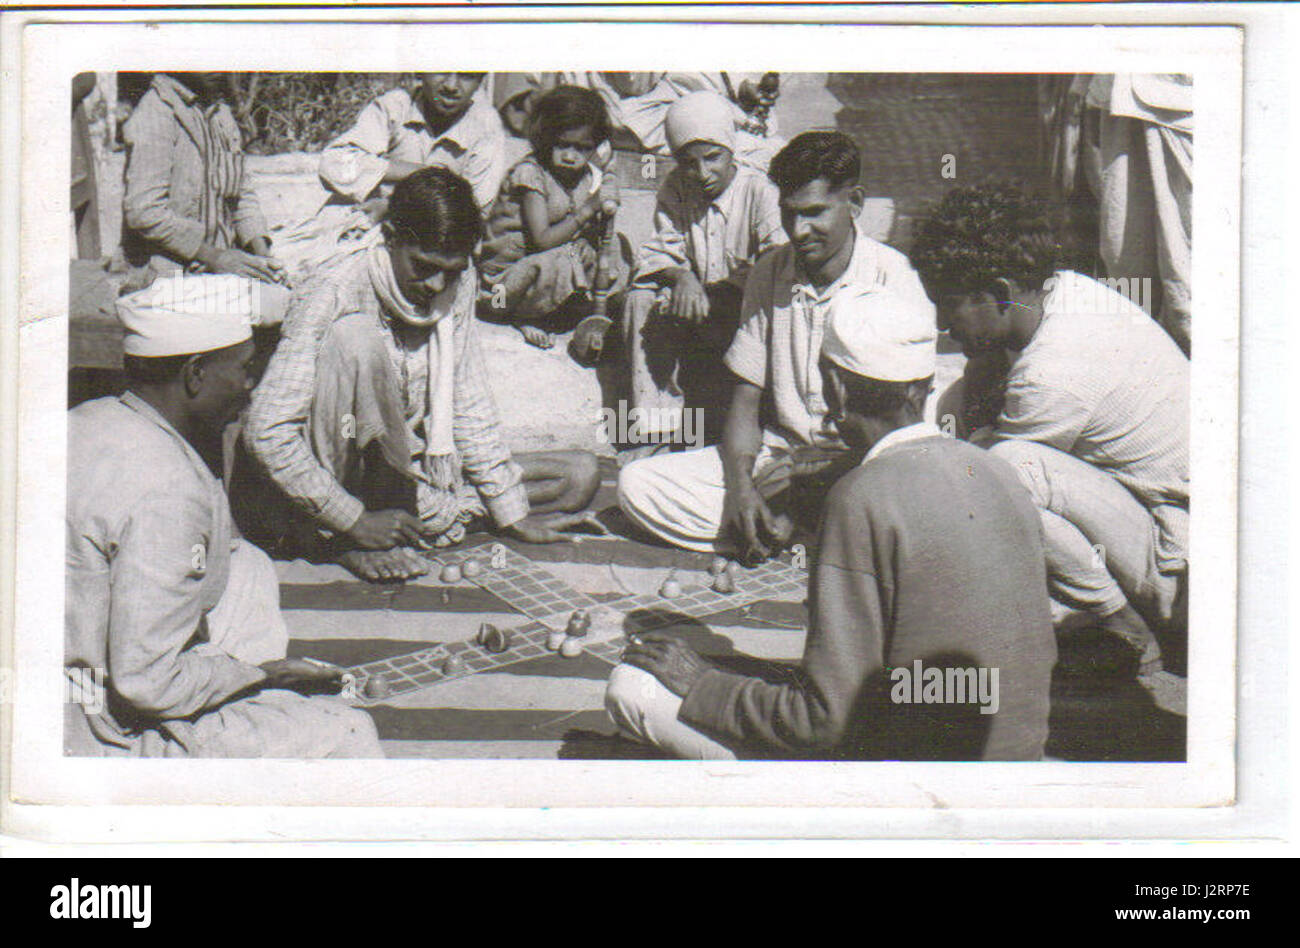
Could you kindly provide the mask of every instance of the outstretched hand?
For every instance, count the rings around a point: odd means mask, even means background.
[[[587,510],[573,513],[531,514],[520,521],[505,528],[506,533],[524,542],[533,543],[578,542],[587,534],[575,532],[573,528],[581,526],[586,527],[601,535],[608,535],[609,531],[598,519],[594,511]]]

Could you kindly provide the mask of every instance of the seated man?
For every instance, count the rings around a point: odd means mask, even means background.
[[[420,74],[421,85],[416,95],[397,87],[377,97],[362,109],[351,127],[322,150],[319,171],[323,183],[340,198],[355,203],[389,196],[393,185],[420,168],[434,165],[448,168],[469,182],[480,209],[486,209],[496,196],[505,172],[505,129],[495,109],[475,96],[486,74],[480,73]]]
[[[1008,465],[921,420],[935,365],[935,330],[930,309],[886,291],[858,291],[835,300],[821,356],[830,416],[860,465],[842,477],[829,493],[809,589],[810,625],[799,669],[775,684],[713,668],[676,637],[646,632],[628,646],[607,687],[606,708],[624,733],[678,756],[712,759],[755,756],[834,759],[1039,760],[1048,732],[1049,690],[1055,652],[1037,513]]]
[[[1161,652],[1150,626],[1185,626],[1189,501],[1189,362],[1168,335],[1134,303],[1087,276],[1055,269],[1054,240],[1044,208],[1009,186],[950,191],[921,229],[911,255],[947,329],[969,354],[1007,348],[1013,356],[994,428],[975,438],[1012,463],[1041,511],[1053,596],[1099,617],[1104,628],[1126,640],[1139,656],[1139,674],[1159,670]]]
[[[839,132],[805,132],[774,156],[768,175],[778,188],[783,227],[791,242],[761,255],[746,279],[739,328],[724,360],[735,380],[720,447],[643,458],[622,468],[619,483],[619,504],[632,521],[665,541],[690,550],[738,552],[749,558],[763,558],[788,540],[790,524],[769,506],[773,497],[783,497],[791,509],[815,514],[820,504],[789,504],[793,476],[834,470],[834,458],[843,454],[843,443],[822,428],[826,407],[817,362],[828,312],[837,297],[886,287],[907,306],[933,311],[917,276],[902,254],[860,233],[854,220],[863,203],[859,152],[851,139]],[[814,497],[824,495],[824,489],[808,491]]]
[[[737,329],[746,276],[758,255],[785,241],[776,187],[762,174],[735,162],[736,134],[732,103],[713,92],[695,92],[677,100],[667,111],[666,131],[677,165],[659,189],[652,237],[641,247],[632,291],[628,294],[624,311],[624,331],[630,363],[632,406],[652,421],[642,422],[651,442],[666,442],[681,423],[682,410],[702,409],[707,419],[721,419],[713,409],[730,395],[730,383],[721,360]],[[720,423],[705,435],[715,441]]]
[[[129,263],[138,268],[127,287],[147,285],[156,274],[198,268],[211,272],[236,274],[270,282],[284,282],[285,268],[270,252],[269,228],[245,171],[241,131],[221,93],[226,73],[158,73],[122,128],[128,151],[125,175],[123,249]]]
[[[272,288],[233,276],[184,276],[160,281],[119,301],[128,385],[125,394],[82,403],[69,413],[65,663],[69,677],[82,682],[107,671],[94,703],[65,704],[65,745],[69,754],[163,757],[382,757],[370,716],[328,696],[305,697],[292,690],[336,689],[342,670],[285,657],[288,635],[280,612],[278,579],[266,555],[233,535],[226,494],[196,449],[219,433],[247,399],[253,350],[250,323],[267,317]]]
[[[582,518],[546,518],[543,514],[584,510],[600,484],[596,460],[588,451],[553,451],[511,456],[500,440],[499,421],[487,381],[474,312],[477,283],[469,258],[482,233],[481,219],[468,182],[444,168],[430,166],[407,177],[394,189],[380,240],[320,273],[312,286],[296,296],[285,319],[281,340],[252,399],[243,438],[257,470],[242,467],[231,493],[237,519],[246,536],[286,555],[329,556],[369,581],[404,580],[428,571],[427,561],[411,548],[459,543],[473,520],[490,516],[496,526],[527,542],[563,540],[560,530]]]

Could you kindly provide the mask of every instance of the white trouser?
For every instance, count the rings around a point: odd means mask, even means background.
[[[717,446],[682,452],[661,454],[633,461],[621,469],[618,484],[618,499],[620,507],[631,520],[655,536],[681,548],[701,552],[731,552],[734,546],[720,535],[726,491],[722,459]],[[755,464],[756,472],[776,456],[765,444],[759,451]]]
[[[678,758],[700,760],[736,760],[736,755],[725,746],[677,719],[682,699],[667,688],[653,675],[632,665],[620,664],[613,669],[608,682],[605,697],[606,708],[611,718],[625,736],[654,746]]]
[[[1150,512],[1122,484],[1105,471],[1050,446],[1023,440],[1005,440],[994,445],[990,451],[1011,464],[1041,512],[1050,588],[1054,597],[1103,617],[1130,605],[1165,622],[1172,620],[1181,577],[1159,572],[1156,556],[1157,527]]]

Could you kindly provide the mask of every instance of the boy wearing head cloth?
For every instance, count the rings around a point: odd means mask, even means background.
[[[288,634],[279,611],[278,579],[266,554],[233,535],[226,495],[199,452],[243,406],[251,389],[252,323],[273,320],[284,304],[282,289],[234,276],[175,276],[119,300],[128,387],[124,395],[85,402],[69,412],[65,667],[84,697],[86,681],[95,680],[94,700],[65,704],[66,752],[79,755],[243,757],[382,757],[374,726],[368,716],[331,697],[295,694],[339,681],[341,669],[285,658]]]
[[[631,379],[632,407],[643,412],[642,429],[652,433],[654,443],[669,439],[682,425],[682,410],[703,409],[708,436],[719,437],[721,418],[715,407],[726,402],[729,385],[721,360],[737,327],[746,276],[760,253],[785,242],[776,187],[762,173],[736,163],[735,106],[717,93],[702,91],[683,96],[668,109],[664,128],[677,165],[659,189],[652,237],[639,249],[634,286],[623,312]]]
[[[1050,680],[1055,654],[1039,528],[1033,504],[1009,466],[921,420],[934,369],[936,332],[931,311],[880,290],[855,292],[834,302],[820,361],[832,423],[860,462],[830,490],[809,585],[810,623],[800,669],[776,684],[715,669],[679,640],[663,633],[646,633],[629,645],[607,688],[606,707],[624,733],[680,756],[722,759],[751,756],[832,759],[1029,760],[1041,758],[1047,734]],[[938,674],[940,682],[962,682],[964,687],[921,690]]]

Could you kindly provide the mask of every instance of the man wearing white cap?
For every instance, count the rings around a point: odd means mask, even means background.
[[[282,289],[235,276],[174,276],[119,300],[128,391],[81,404],[69,413],[65,665],[71,679],[100,681],[95,700],[65,707],[65,748],[75,755],[247,757],[382,756],[371,718],[330,696],[306,697],[295,692],[328,690],[339,681],[342,670],[285,657],[288,634],[279,611],[277,577],[267,556],[233,535],[226,494],[199,452],[239,411],[252,387],[253,324],[278,318],[288,296]]]
[[[666,135],[677,164],[658,191],[653,233],[639,251],[633,289],[628,295],[624,312],[624,329],[631,374],[632,407],[643,412],[642,431],[652,432],[649,443],[666,442],[681,425],[682,410],[706,409],[704,420],[719,419],[710,435],[720,434],[720,413],[711,410],[729,396],[728,374],[720,363],[737,327],[746,276],[760,253],[784,243],[777,187],[760,172],[737,164],[735,156],[737,136],[734,104],[716,93],[701,90],[678,99],[667,111]]]
[[[817,362],[830,310],[840,298],[863,289],[889,289],[901,305],[933,314],[933,307],[906,256],[866,235],[854,224],[863,202],[860,153],[851,139],[839,132],[809,131],[796,137],[772,159],[768,174],[778,190],[782,225],[791,243],[763,252],[746,277],[739,326],[723,359],[732,383],[720,446],[643,458],[622,467],[619,482],[619,505],[631,521],[668,543],[692,550],[738,554],[748,559],[764,559],[789,541],[791,525],[779,508],[783,503],[797,515],[815,515],[821,504],[793,503],[790,490],[799,491],[837,471],[844,445],[824,427],[826,404]],[[807,491],[819,499],[825,489]]]
[[[607,688],[606,706],[623,732],[680,756],[723,759],[744,756],[867,759],[1027,760],[1041,757],[1047,734],[1050,680],[1055,654],[1038,521],[1034,505],[1007,464],[921,420],[935,365],[935,326],[886,292],[864,293],[836,302],[823,346],[821,364],[832,422],[861,463],[838,481],[829,494],[809,588],[810,624],[801,666],[771,682],[715,669],[674,636],[646,633],[628,647]]]

